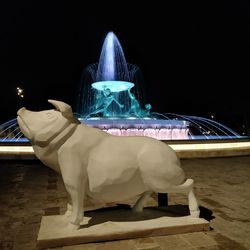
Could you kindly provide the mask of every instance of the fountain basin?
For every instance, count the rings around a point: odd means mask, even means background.
[[[154,138],[160,140],[184,140],[189,139],[188,132],[189,134],[188,122],[183,120],[170,120],[147,118],[139,118],[135,117],[121,118],[99,118],[95,118],[83,119],[79,119],[80,121],[89,126],[100,129],[110,134],[118,136],[146,136]]]
[[[100,81],[92,84],[92,87],[97,90],[102,91],[106,89],[110,89],[111,92],[119,92],[129,90],[133,87],[134,87],[134,84],[132,82],[122,81]]]

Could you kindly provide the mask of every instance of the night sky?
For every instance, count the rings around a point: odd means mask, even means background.
[[[150,4],[142,3],[135,6],[135,1],[106,1],[100,5],[98,1],[87,2],[83,0],[81,5],[75,4],[68,0],[68,6],[61,1],[50,1],[47,5],[42,1],[11,1],[1,7],[0,28],[0,82],[1,86],[0,97],[0,123],[16,117],[16,110],[23,105],[32,110],[40,110],[52,107],[47,103],[47,99],[56,99],[69,103],[75,112],[82,71],[88,65],[98,61],[104,39],[107,32],[112,31],[116,34],[123,48],[127,61],[140,67],[143,74],[147,102],[152,103],[153,111],[162,112],[167,112],[190,115],[199,115],[207,117],[213,113],[216,119],[237,127],[250,121],[250,95],[247,89],[249,84],[249,25],[247,1],[208,1],[204,2],[176,1],[157,3],[162,1],[149,1]],[[24,98],[22,104],[17,96],[16,91],[17,86],[24,88]]]

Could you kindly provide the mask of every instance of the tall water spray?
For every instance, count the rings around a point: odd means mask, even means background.
[[[106,37],[104,41],[102,49],[99,60],[97,73],[96,80],[99,81],[130,81],[130,78],[126,60],[124,55],[123,50],[119,41],[115,34],[113,32],[109,32]]]
[[[137,117],[149,116],[151,106],[149,104],[144,107],[144,102],[142,96],[141,79],[142,79],[139,68],[135,65],[127,63],[119,40],[113,32],[109,32],[106,36],[104,41],[98,63],[89,65],[84,72],[82,81],[83,87],[79,96],[78,113],[87,118],[94,117],[113,118],[122,117],[124,118],[132,116]]]

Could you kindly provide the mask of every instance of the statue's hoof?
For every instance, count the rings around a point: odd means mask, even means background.
[[[65,215],[67,218],[71,216],[72,212],[68,210],[67,210],[64,215]]]
[[[196,210],[194,211],[190,211],[190,216],[193,218],[199,218],[200,212],[200,210]]]
[[[77,231],[80,227],[80,225],[72,224],[70,221],[67,225],[67,231],[73,232],[71,231]]]
[[[143,208],[139,208],[133,207],[132,210],[133,213],[139,213],[143,211]]]

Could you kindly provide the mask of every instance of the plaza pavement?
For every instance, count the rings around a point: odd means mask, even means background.
[[[250,156],[243,156],[241,157],[213,158],[203,159],[185,159],[181,160],[183,169],[185,170],[187,177],[192,177],[195,181],[195,192],[200,202],[202,215],[210,220],[211,231],[205,232],[200,232],[134,239],[60,247],[53,249],[70,250],[146,250],[161,250],[165,249],[178,250],[200,250],[204,249],[211,250],[221,250],[226,249],[239,250],[250,249]],[[0,163],[0,250],[13,249],[29,250],[36,249],[36,240],[42,215],[64,214],[66,207],[67,195],[61,179],[56,173],[43,165],[37,160],[22,160],[18,161],[10,160],[2,160]],[[182,204],[187,204],[186,197],[178,194],[169,195],[169,205]],[[156,205],[157,194],[153,194],[147,205]]]

